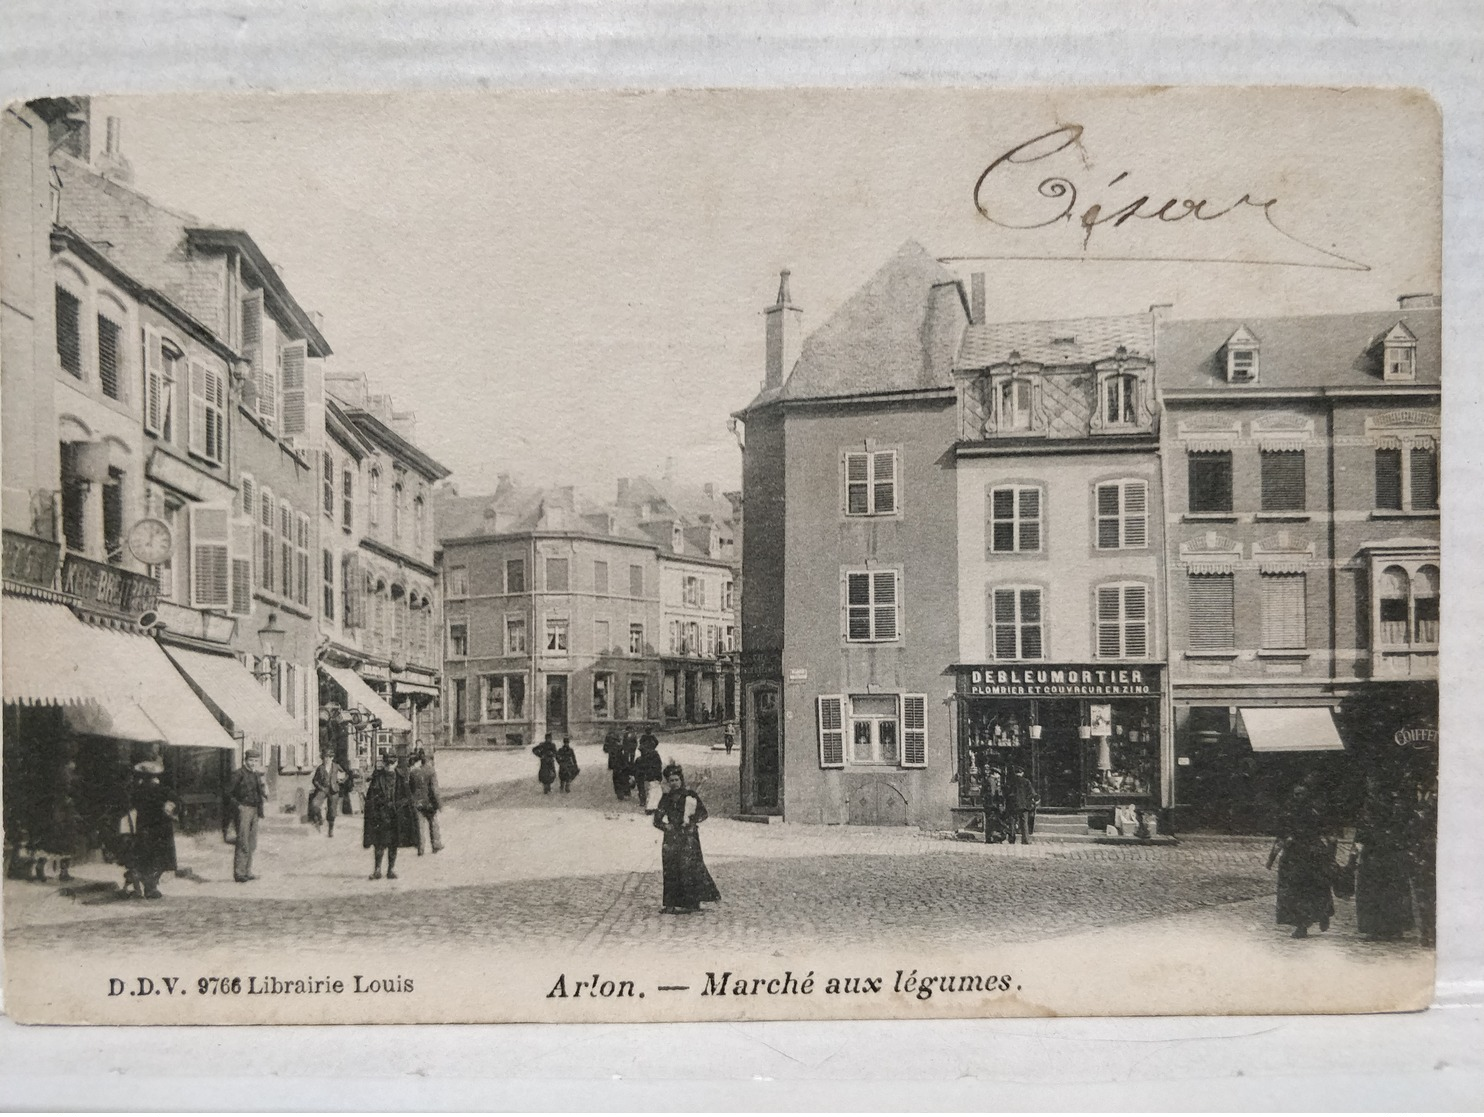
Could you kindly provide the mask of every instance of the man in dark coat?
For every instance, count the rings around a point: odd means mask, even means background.
[[[131,866],[137,887],[142,887],[145,899],[162,899],[158,886],[162,873],[175,871],[177,867],[173,824],[175,805],[160,780],[164,770],[163,762],[150,760],[135,765],[136,780],[130,797],[133,838],[131,849]]]
[[[624,757],[625,739],[616,726],[610,728],[605,736],[603,748],[607,758],[607,764],[611,775],[613,788],[617,799],[622,800],[629,798],[629,770]]]
[[[1007,782],[1005,793],[1006,807],[1009,816],[1008,823],[1008,839],[1010,844],[1015,844],[1017,830],[1022,844],[1029,844],[1031,814],[1035,807],[1035,795],[1033,787],[1021,768],[1016,767]]]
[[[316,767],[311,777],[312,791],[310,802],[310,818],[318,828],[323,821],[328,823],[328,836],[333,838],[333,829],[344,787],[349,779],[335,760],[332,750],[327,749],[323,752],[320,765]]]
[[[532,753],[539,759],[538,778],[543,787],[543,794],[550,794],[552,785],[557,777],[557,765],[556,760],[557,748],[553,740],[551,732],[547,731],[541,742],[532,748]]]
[[[249,747],[243,754],[242,766],[233,773],[227,786],[227,799],[236,816],[236,846],[233,865],[234,879],[240,883],[256,879],[252,871],[252,862],[257,842],[258,822],[264,817],[267,794],[263,774],[257,770],[258,751]]]
[[[395,880],[397,876],[394,870],[398,848],[403,847],[416,847],[418,839],[418,824],[409,781],[405,773],[398,770],[396,756],[389,751],[384,753],[366,791],[363,812],[363,848],[374,848],[374,870],[369,879],[382,879],[381,862],[385,853],[387,864],[386,879]]]
[[[660,783],[663,778],[663,765],[659,752],[659,742],[651,726],[646,725],[643,733],[638,740],[638,754],[633,765],[633,772],[636,779],[642,809],[647,813],[652,814],[654,809],[651,805],[651,787]]]
[[[409,783],[414,805],[418,813],[418,831],[417,852],[420,857],[425,851],[424,831],[425,825],[432,852],[437,854],[444,846],[437,816],[441,808],[437,776],[430,758],[424,750],[419,749],[413,755]]]

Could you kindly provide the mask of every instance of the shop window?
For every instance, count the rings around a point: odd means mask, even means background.
[[[647,679],[642,676],[631,676],[629,681],[628,696],[628,715],[631,720],[643,719],[647,717]]]
[[[852,571],[846,573],[845,636],[849,642],[888,642],[898,640],[900,631],[900,614],[899,573],[890,570]]]
[[[630,566],[629,580],[630,584],[630,596],[640,598],[644,597],[644,588],[645,584],[644,569],[642,565],[635,564]]]
[[[482,677],[481,682],[484,692],[484,721],[522,721],[525,716],[526,681],[524,675],[492,675]]]
[[[1044,658],[1042,592],[1039,588],[1006,587],[993,590],[991,597],[991,630],[993,654],[996,660],[1038,660]]]
[[[1192,574],[1188,576],[1189,608],[1189,649],[1193,651],[1231,651],[1235,645],[1234,600],[1234,575],[1227,574]]]
[[[1142,659],[1148,656],[1149,642],[1148,589],[1142,582],[1099,586],[1097,590],[1097,654],[1099,658],[1113,658]]]
[[[1261,510],[1267,512],[1302,512],[1306,506],[1306,479],[1305,456],[1303,450],[1287,450],[1271,451],[1265,450],[1260,452],[1261,482]]]
[[[593,717],[606,719],[613,716],[612,702],[614,682],[614,677],[611,673],[598,672],[593,675]]]
[[[102,492],[103,531],[105,558],[109,564],[121,565],[124,560],[124,472],[111,466]]]
[[[1099,549],[1133,549],[1146,547],[1148,532],[1147,482],[1142,480],[1126,480],[1099,484],[1096,488],[1097,544]]]
[[[566,619],[548,618],[545,621],[545,649],[548,654],[565,655],[569,649],[569,623]]]
[[[889,515],[898,511],[897,488],[897,451],[850,452],[845,454],[845,514],[851,516]]]
[[[606,561],[598,560],[594,562],[594,593],[600,595],[607,595],[609,591],[609,565]]]
[[[990,553],[1038,552],[1041,548],[1041,526],[1042,504],[1040,487],[1014,486],[993,488],[990,494]]]
[[[97,335],[99,380],[103,393],[111,399],[123,400],[123,379],[121,365],[123,354],[122,338],[123,330],[121,326],[105,315],[99,314],[97,318]]]
[[[1189,511],[1197,513],[1228,513],[1232,511],[1232,453],[1228,450],[1216,451],[1192,451],[1187,454],[1188,463]]]
[[[644,654],[645,645],[644,634],[644,625],[640,623],[630,623],[629,628],[629,653],[636,656]]]
[[[1261,579],[1261,602],[1262,648],[1273,650],[1303,649],[1307,647],[1306,618],[1306,583],[1304,574],[1264,574]]]
[[[507,655],[525,654],[528,650],[526,620],[522,617],[506,617],[506,633],[505,650]]]
[[[81,302],[75,295],[58,285],[55,290],[56,344],[58,359],[62,368],[78,379],[82,378]]]

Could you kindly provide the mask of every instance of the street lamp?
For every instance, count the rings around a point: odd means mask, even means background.
[[[270,612],[265,626],[257,632],[263,652],[261,659],[265,665],[263,670],[255,670],[253,675],[260,680],[270,678],[275,674],[282,647],[282,640],[287,634],[283,629],[277,626],[278,616],[276,612]]]

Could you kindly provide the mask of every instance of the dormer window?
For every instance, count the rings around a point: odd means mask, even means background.
[[[1131,373],[1109,376],[1104,382],[1103,400],[1105,425],[1135,425],[1138,421],[1138,404],[1139,378]]]
[[[1403,322],[1398,322],[1383,338],[1383,379],[1388,382],[1410,382],[1416,379],[1416,337]]]
[[[1238,329],[1227,341],[1225,345],[1227,382],[1233,384],[1244,384],[1257,382],[1259,373],[1259,347],[1258,340],[1245,326]]]
[[[1032,426],[1032,383],[1029,379],[1017,377],[1004,380],[1000,385],[998,404],[999,417],[998,428],[1001,432],[1014,431],[1029,431]]]

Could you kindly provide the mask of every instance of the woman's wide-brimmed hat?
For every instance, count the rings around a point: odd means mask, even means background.
[[[162,775],[164,772],[164,766],[162,762],[158,760],[145,760],[137,763],[133,766],[133,770],[138,773],[146,775]]]

